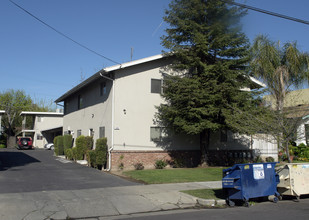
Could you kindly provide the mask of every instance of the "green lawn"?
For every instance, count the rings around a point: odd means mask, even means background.
[[[206,199],[213,199],[217,200],[221,199],[225,199],[225,197],[222,189],[199,189],[195,190],[190,190],[180,191],[182,192],[199,198]]]
[[[222,179],[222,168],[214,167],[209,168],[188,168],[166,169],[144,170],[140,170],[126,171],[122,173],[131,178],[142,181],[149,184],[173,183],[190,182],[214,181],[218,181]]]

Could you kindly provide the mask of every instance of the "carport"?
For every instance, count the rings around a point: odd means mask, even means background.
[[[55,137],[61,135],[62,135],[63,131],[63,127],[61,126],[53,128],[44,130],[41,131],[42,134],[45,138],[47,142],[48,143],[52,143]]]

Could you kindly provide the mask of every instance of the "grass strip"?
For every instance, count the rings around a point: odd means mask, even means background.
[[[122,173],[131,178],[150,184],[174,183],[191,182],[215,181],[222,180],[222,169],[224,168],[218,167],[213,167],[209,168],[187,168],[167,169],[145,170],[140,170],[126,171]]]
[[[216,200],[225,199],[225,197],[222,189],[199,189],[195,190],[190,190],[180,191],[182,192],[190,195],[193,196],[204,199],[214,199]]]

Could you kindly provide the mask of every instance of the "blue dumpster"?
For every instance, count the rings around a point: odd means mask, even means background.
[[[279,177],[277,173],[276,175],[275,168],[276,162],[272,162],[268,163],[248,164],[237,164],[230,168],[223,170],[222,187],[226,195],[226,201],[229,206],[235,206],[235,200],[242,200],[246,206],[249,206],[249,199],[253,198],[264,197],[273,195],[273,201],[277,202],[280,195],[277,191],[277,185],[279,182]]]

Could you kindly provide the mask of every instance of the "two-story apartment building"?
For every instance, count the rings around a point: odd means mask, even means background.
[[[33,140],[33,146],[36,148],[44,148],[44,145],[48,143],[53,143],[53,141],[54,137],[58,135],[62,135],[63,117],[63,113],[58,111],[59,112],[40,112],[24,111],[19,115],[23,116],[22,129],[21,134],[22,132],[22,136],[31,136]],[[26,121],[28,117],[28,119],[32,118],[32,123],[31,127],[26,127]]]
[[[199,136],[189,136],[178,134],[163,134],[162,129],[154,123],[156,109],[163,101],[161,94],[164,75],[168,73],[165,67],[169,65],[171,60],[161,55],[157,55],[142,59],[105,68],[99,71],[92,76],[70,90],[56,100],[55,103],[64,102],[64,108],[63,129],[64,133],[70,133],[75,138],[81,135],[88,135],[93,136],[95,140],[102,137],[107,137],[109,149],[109,158],[108,169],[118,169],[120,165],[126,169],[132,169],[136,163],[143,163],[146,168],[153,168],[156,160],[161,159],[172,159],[179,158],[188,160],[195,165],[199,159],[200,153],[200,141]],[[232,142],[233,148],[237,149],[236,142]],[[239,146],[247,148],[251,146],[249,141],[247,146]],[[214,145],[216,150],[218,145]]]

